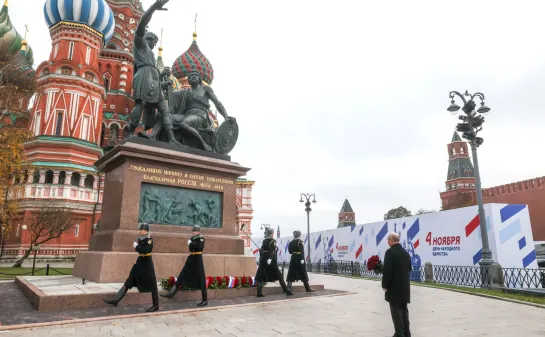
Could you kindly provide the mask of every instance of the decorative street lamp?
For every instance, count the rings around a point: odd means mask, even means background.
[[[309,271],[312,271],[311,253],[310,246],[310,223],[309,216],[311,211],[312,211],[311,207],[311,203],[310,199],[313,198],[312,203],[316,203],[315,196],[315,194],[304,193],[300,193],[300,201],[301,203],[305,202],[305,210],[307,213],[307,253],[309,265]]]
[[[272,227],[271,226],[270,224],[262,223],[260,227],[261,230],[265,230]]]
[[[491,109],[485,105],[485,95],[479,92],[472,95],[466,90],[463,95],[456,91],[451,91],[448,96],[451,100],[451,105],[446,109],[455,116],[461,108],[455,102],[455,96],[459,97],[463,102],[462,110],[464,114],[459,115],[459,119],[463,122],[457,124],[456,130],[462,133],[462,137],[468,140],[471,147],[474,167],[476,191],[482,243],[482,257],[479,263],[480,267],[490,267],[494,262],[492,258],[492,252],[489,245],[485,213],[483,203],[479,167],[477,153],[477,149],[483,142],[483,138],[476,136],[482,129],[482,125],[484,122],[484,117]],[[480,106],[475,113],[476,104],[474,99],[479,98],[480,102]]]

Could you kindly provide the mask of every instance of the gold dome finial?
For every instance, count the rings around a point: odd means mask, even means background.
[[[2,6],[8,7],[8,0],[4,0],[4,5]]]
[[[23,51],[27,51],[27,41],[28,31],[29,33],[28,25],[25,24],[25,32],[24,37],[21,43],[21,50]],[[5,0],[5,2],[6,4],[8,0]]]
[[[161,29],[160,44],[158,50],[159,51],[158,56],[161,57],[162,57],[163,47],[163,28]]]
[[[196,41],[197,37],[197,18],[198,14],[195,15],[194,25],[193,40]]]

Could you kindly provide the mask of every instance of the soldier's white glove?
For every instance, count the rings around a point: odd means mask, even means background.
[[[137,242],[133,242],[133,248],[135,248],[139,245],[138,244]]]
[[[190,245],[192,241],[190,240],[187,241],[188,245]]]
[[[304,260],[301,260],[301,264],[304,264]]]
[[[267,262],[268,265],[270,265],[272,261],[272,259],[268,259]]]

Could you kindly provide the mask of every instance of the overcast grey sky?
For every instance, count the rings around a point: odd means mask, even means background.
[[[198,46],[212,63],[215,73],[213,88],[229,113],[237,118],[241,132],[236,148],[231,154],[234,161],[252,168],[247,178],[256,180],[253,196],[255,234],[261,222],[280,226],[284,236],[297,228],[307,231],[304,206],[298,202],[300,192],[315,192],[318,200],[311,214],[312,231],[336,227],[338,213],[346,195],[355,211],[358,224],[379,221],[389,209],[402,205],[412,210],[440,207],[439,190],[443,191],[447,170],[447,148],[458,119],[446,111],[449,90],[484,92],[491,110],[482,132],[485,141],[479,152],[483,185],[490,186],[544,175],[544,124],[545,54],[543,4],[539,1],[382,1],[363,1],[283,0],[271,1],[171,0],[167,7],[170,11],[157,13],[149,28],[158,33],[164,28],[164,57],[168,65],[190,46],[194,17],[197,12]],[[51,47],[48,29],[43,18],[43,0],[10,0],[11,19],[22,34],[25,22],[30,28],[29,42],[35,52],[36,65],[49,57]],[[144,0],[146,9],[154,1]]]

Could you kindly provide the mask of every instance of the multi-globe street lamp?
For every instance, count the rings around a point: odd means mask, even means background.
[[[455,98],[458,97],[463,101],[462,113],[458,118],[463,122],[457,124],[456,130],[462,133],[462,138],[467,139],[471,147],[474,168],[476,192],[478,207],[478,212],[480,224],[480,228],[482,243],[482,257],[478,264],[483,267],[489,267],[493,264],[492,253],[490,249],[488,238],[486,220],[482,195],[477,149],[483,142],[483,138],[476,135],[482,130],[482,126],[484,122],[484,117],[491,109],[485,105],[485,95],[479,92],[470,95],[466,89],[464,94],[454,91],[449,92],[449,97],[451,100],[451,105],[446,109],[455,116],[461,108],[455,102]],[[476,104],[474,98],[480,99],[480,107],[475,111]]]
[[[312,210],[310,206],[311,206],[311,202],[316,204],[315,194],[304,193],[300,193],[300,202],[303,203],[303,201],[305,206],[305,210],[307,213],[307,254],[309,266],[309,271],[312,271],[311,253],[310,246],[310,219],[310,213]],[[312,201],[310,200],[312,197]]]

